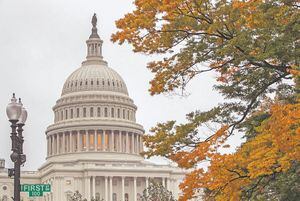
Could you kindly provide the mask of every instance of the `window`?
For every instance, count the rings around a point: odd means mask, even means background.
[[[113,179],[112,184],[113,182],[113,186],[117,186],[118,179],[117,181],[117,179]]]
[[[86,108],[83,108],[83,117],[86,117]]]
[[[73,119],[73,109],[71,109],[70,112],[70,118]]]
[[[92,106],[90,109],[90,117],[94,117],[94,108]]]
[[[100,107],[98,107],[97,110],[97,117],[100,117],[101,115],[100,111]]]
[[[68,110],[65,110],[65,119],[68,119]]]
[[[129,121],[129,109],[127,112],[127,118]]]
[[[97,85],[99,85],[99,80],[97,80]]]
[[[100,194],[98,193],[96,193],[96,200],[100,200]]]
[[[111,108],[111,117],[115,118],[114,117],[114,108]]]
[[[63,120],[63,111],[61,111],[61,120]]]
[[[118,109],[117,112],[117,117],[120,118],[120,109]]]
[[[84,133],[82,136],[82,146],[85,150],[86,146],[86,135]]]
[[[93,81],[91,81],[91,85],[93,85]]]
[[[113,201],[117,201],[117,194],[115,193],[113,193]]]
[[[128,193],[125,193],[125,201],[129,201],[129,197]]]
[[[123,119],[125,119],[125,109],[123,109]]]
[[[78,107],[76,112],[77,114],[76,115],[78,119],[79,117],[79,109]]]
[[[104,115],[106,117],[108,117],[108,110],[109,109],[105,108]]]

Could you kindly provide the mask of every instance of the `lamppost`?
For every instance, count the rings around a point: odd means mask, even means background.
[[[11,159],[14,163],[14,167],[13,169],[9,169],[8,172],[9,177],[15,176],[14,177],[14,201],[20,201],[20,189],[21,191],[20,179],[21,165],[25,163],[26,159],[26,155],[23,154],[23,142],[24,142],[22,133],[23,131],[23,127],[25,124],[27,117],[27,112],[23,105],[20,98],[18,103],[14,93],[11,101],[8,105],[6,109],[6,111],[8,118],[11,123],[11,127],[12,131],[10,136],[12,141],[12,153],[10,156]]]

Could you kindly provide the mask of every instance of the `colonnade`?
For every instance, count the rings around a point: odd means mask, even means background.
[[[143,194],[143,190],[149,187],[150,177],[140,177],[134,176],[136,177],[116,176],[91,176],[85,177],[84,184],[85,188],[84,190],[86,199],[91,201],[91,198],[96,198],[103,199],[106,201],[140,201],[140,198]],[[174,186],[174,182],[176,182],[176,180],[168,178],[161,177],[159,178],[152,178],[161,182],[163,186],[169,190],[173,190],[172,186]],[[100,192],[97,191],[97,187],[99,183],[95,181],[102,181],[103,181],[100,186],[101,189],[104,189],[104,191]],[[114,180],[114,185],[112,184]]]
[[[119,152],[137,154],[143,151],[143,144],[142,135],[137,133],[124,131],[114,130],[83,130],[79,131],[68,131],[51,134],[47,136],[47,155],[49,156],[67,153],[81,152],[90,151],[96,151]]]

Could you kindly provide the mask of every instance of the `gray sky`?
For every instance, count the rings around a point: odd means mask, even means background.
[[[191,95],[184,98],[176,96],[167,96],[161,95],[153,97],[148,94],[149,82],[153,75],[146,68],[146,63],[156,57],[133,53],[129,45],[120,46],[111,42],[110,37],[116,30],[114,21],[118,19],[133,9],[132,0],[112,0],[108,1],[92,0],[81,1],[71,0],[51,0],[46,1],[28,0],[17,1],[9,0],[0,0],[0,123],[0,158],[5,158],[9,167],[11,165],[9,157],[11,148],[10,133],[10,124],[7,119],[5,110],[13,91],[18,97],[22,97],[23,102],[29,113],[24,132],[25,138],[24,151],[28,158],[24,170],[35,170],[45,161],[46,149],[45,128],[53,122],[53,115],[52,108],[60,95],[64,82],[71,73],[79,67],[86,55],[86,46],[85,42],[90,34],[91,26],[90,22],[94,11],[98,16],[98,28],[100,36],[104,41],[103,54],[110,67],[116,70],[125,80],[130,96],[138,107],[137,121],[144,126],[146,132],[158,122],[174,119],[184,121],[185,114],[197,109],[206,110],[220,102],[221,98],[212,88],[214,75],[201,76],[192,82],[188,89]]]

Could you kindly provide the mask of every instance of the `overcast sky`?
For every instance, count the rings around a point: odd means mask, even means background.
[[[188,88],[192,95],[185,97],[160,95],[153,97],[148,94],[149,82],[153,75],[146,68],[146,63],[156,57],[133,53],[129,45],[120,46],[109,41],[111,34],[116,31],[115,21],[133,9],[132,0],[112,0],[108,1],[94,0],[77,1],[73,0],[51,0],[46,1],[28,0],[17,1],[9,0],[0,0],[0,123],[0,158],[6,158],[7,166],[11,167],[9,156],[11,147],[10,134],[10,124],[7,119],[5,109],[10,100],[11,95],[14,91],[17,96],[22,98],[29,115],[25,128],[25,145],[24,151],[27,156],[27,160],[24,170],[37,170],[45,160],[46,148],[45,130],[47,126],[54,122],[52,108],[60,95],[64,82],[71,73],[79,67],[86,55],[86,46],[85,42],[89,37],[91,29],[91,18],[94,12],[97,13],[99,35],[104,40],[103,49],[103,54],[110,67],[116,70],[125,80],[130,96],[138,107],[137,116],[137,121],[144,126],[146,132],[158,122],[173,120],[184,121],[185,114],[197,109],[207,110],[221,101],[221,97],[212,88],[214,75],[201,76],[194,80]]]

